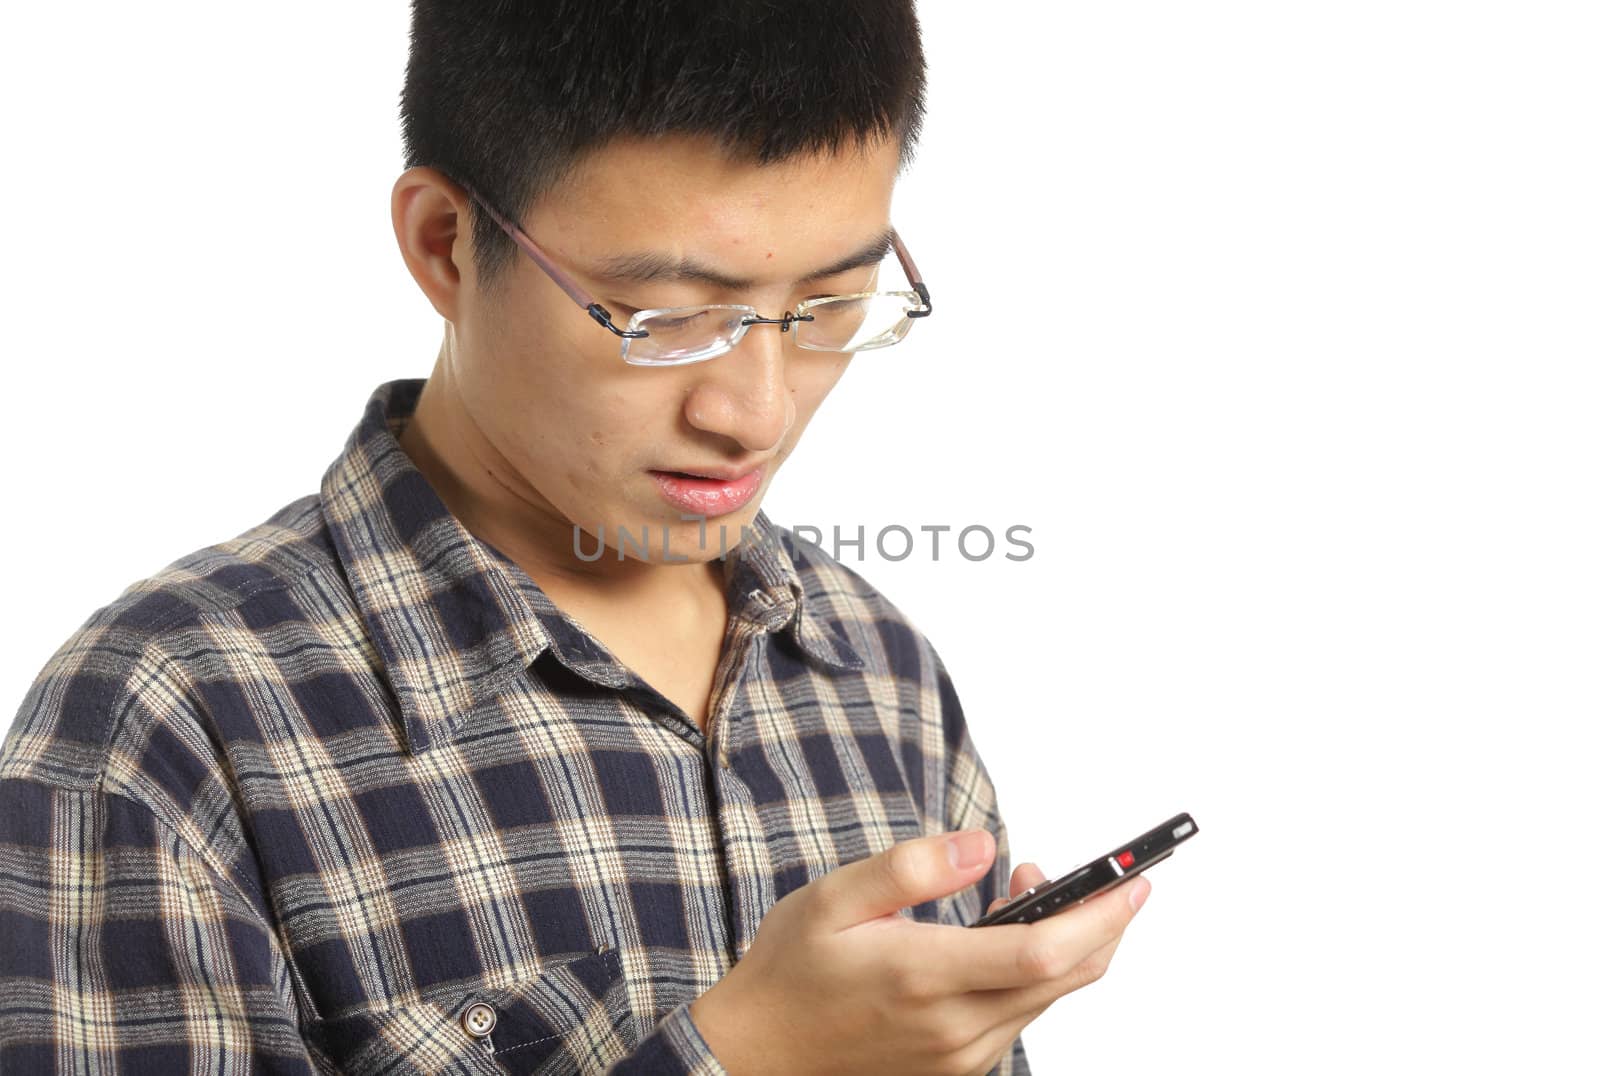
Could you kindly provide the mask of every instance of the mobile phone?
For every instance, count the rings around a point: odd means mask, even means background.
[[[1189,813],[1180,813],[1138,837],[1118,847],[1106,855],[1075,868],[1055,880],[1030,888],[969,925],[975,927],[1034,921],[1056,914],[1101,892],[1127,881],[1172,854],[1175,847],[1199,831]]]

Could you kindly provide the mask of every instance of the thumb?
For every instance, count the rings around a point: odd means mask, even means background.
[[[822,908],[817,913],[824,927],[839,930],[959,891],[982,877],[993,861],[996,846],[991,832],[978,829],[905,840],[874,856],[843,865],[814,882]]]

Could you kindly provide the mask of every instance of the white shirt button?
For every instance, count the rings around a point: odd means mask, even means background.
[[[490,1006],[481,1002],[472,1004],[463,1014],[462,1020],[463,1027],[470,1035],[481,1038],[489,1033],[495,1025],[497,1017],[494,1009]]]

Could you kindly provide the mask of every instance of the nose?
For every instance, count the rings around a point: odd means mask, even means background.
[[[751,324],[738,345],[723,355],[687,368],[696,371],[696,380],[685,400],[685,418],[695,428],[734,439],[747,453],[768,453],[778,446],[796,417],[793,400],[786,381],[786,352],[792,334],[780,332],[778,324]]]

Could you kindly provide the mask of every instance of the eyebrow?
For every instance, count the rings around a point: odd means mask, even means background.
[[[729,290],[739,290],[756,286],[753,279],[733,276],[689,258],[677,258],[658,252],[639,252],[613,256],[600,262],[593,270],[593,276],[612,282],[679,281],[703,282]],[[892,247],[892,229],[886,229],[857,251],[831,264],[798,278],[797,282],[804,283],[882,262]]]

